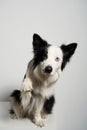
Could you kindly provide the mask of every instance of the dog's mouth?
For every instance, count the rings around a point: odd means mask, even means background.
[[[43,71],[43,75],[49,77],[47,76],[51,76],[51,73],[47,73]]]

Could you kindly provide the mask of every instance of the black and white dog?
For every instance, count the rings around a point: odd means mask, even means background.
[[[23,80],[21,90],[15,90],[12,94],[12,108],[10,112],[11,112],[12,118],[18,118],[29,117],[36,125],[41,127],[44,126],[44,122],[43,119],[47,117],[47,115],[51,113],[55,102],[54,93],[54,88],[55,90],[54,84],[56,83],[60,76],[67,63],[70,59],[74,53],[77,46],[77,44],[76,43],[72,43],[68,45],[62,45],[59,47],[52,45],[48,44],[47,41],[43,40],[38,34],[34,34],[33,37],[33,46],[34,58],[29,62],[26,73]]]

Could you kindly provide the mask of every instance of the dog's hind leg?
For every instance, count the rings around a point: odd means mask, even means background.
[[[17,102],[14,98],[11,105],[10,115],[11,113],[11,118],[14,119],[18,119],[23,117],[23,112],[24,114],[23,109],[23,108],[19,102]]]
[[[10,112],[10,117],[13,119],[17,119],[17,117],[14,111],[13,110],[12,108],[9,112]]]
[[[47,115],[52,113],[53,105],[54,107],[55,99],[53,95],[52,96],[45,100],[43,108],[41,113],[41,117],[44,119],[47,118]]]
[[[10,113],[12,118],[14,119],[17,118],[15,119],[21,118],[23,113],[23,109],[21,105],[21,94],[20,90],[14,90],[12,94],[11,95],[12,98],[11,103],[11,108]]]

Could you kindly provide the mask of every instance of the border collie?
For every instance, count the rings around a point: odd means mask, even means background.
[[[37,125],[38,126],[43,127],[44,125],[44,121],[43,119],[47,117],[47,115],[52,113],[52,110],[55,102],[54,91],[55,87],[54,84],[56,83],[60,76],[67,63],[70,59],[74,53],[77,46],[77,43],[72,43],[68,45],[62,45],[59,47],[52,45],[48,44],[48,42],[41,38],[38,34],[34,34],[33,37],[33,50],[34,56],[32,60],[29,63],[27,67],[27,71],[26,72],[23,80],[21,89],[19,90],[14,90],[14,91],[11,95],[12,99],[11,106],[11,111],[10,111],[12,119],[13,118],[17,118],[29,117],[33,123]]]

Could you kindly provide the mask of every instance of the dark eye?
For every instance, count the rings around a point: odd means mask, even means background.
[[[45,60],[48,58],[46,57],[48,56],[44,55],[41,57]]]
[[[55,61],[58,62],[59,61],[59,57],[56,57]]]

